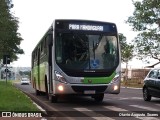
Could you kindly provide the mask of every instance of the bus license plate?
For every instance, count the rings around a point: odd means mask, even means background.
[[[95,94],[95,90],[87,90],[83,92],[85,93],[83,94]]]

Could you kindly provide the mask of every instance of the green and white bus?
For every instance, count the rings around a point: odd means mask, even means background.
[[[88,95],[95,99],[94,100],[99,102],[103,100],[105,93],[112,94],[120,94],[121,63],[120,54],[120,48],[117,29],[116,24],[107,22],[85,20],[81,20],[58,19],[55,20],[39,42],[34,49],[32,53],[32,83],[33,87],[36,91],[37,96],[44,91],[51,102],[57,102],[59,96],[62,95],[76,94],[79,95]]]

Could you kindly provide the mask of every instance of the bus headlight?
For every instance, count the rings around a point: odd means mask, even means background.
[[[57,71],[55,71],[55,74],[58,80],[59,81],[63,83],[67,83],[64,77]]]
[[[58,88],[58,90],[62,92],[64,89],[62,85],[59,85]]]
[[[117,90],[118,90],[118,86],[116,84],[114,87],[114,91]]]

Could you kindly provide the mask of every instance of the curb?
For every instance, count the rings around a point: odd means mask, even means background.
[[[135,89],[141,89],[143,88],[139,88],[129,87],[122,87],[120,88],[124,88]]]

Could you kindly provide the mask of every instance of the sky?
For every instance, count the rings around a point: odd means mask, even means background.
[[[20,47],[24,50],[25,54],[23,55],[19,55],[19,57],[18,61],[13,62],[12,65],[18,67],[30,67],[31,65],[31,53],[34,48],[38,42],[42,37],[49,27],[55,18],[56,19],[79,19],[96,20],[101,21],[112,22],[116,23],[118,30],[119,33],[123,33],[127,38],[128,43],[129,42],[134,39],[137,33],[133,32],[131,28],[128,24],[124,23],[126,19],[133,14],[134,8],[133,3],[132,5],[132,0],[12,0],[14,5],[12,9],[13,13],[14,11],[14,16],[19,18],[19,28],[18,32],[20,33],[22,38],[24,39],[21,43]],[[133,66],[135,60],[132,60],[131,66]],[[140,62],[141,65],[141,61],[137,61]]]

